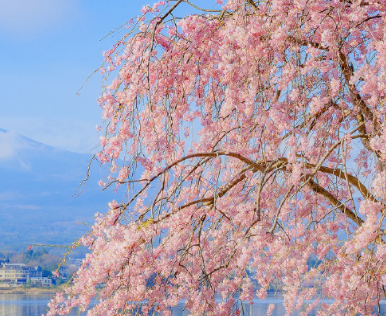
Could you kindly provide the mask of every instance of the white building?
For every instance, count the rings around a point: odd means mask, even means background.
[[[24,264],[11,264],[5,263],[7,264],[0,265],[0,282],[2,283],[14,285],[26,285],[28,281],[32,278],[38,278],[36,279],[42,278],[42,270],[40,266],[32,267],[28,267]],[[49,282],[45,281],[41,284]],[[51,282],[52,285],[52,279]]]
[[[9,283],[17,285],[22,284],[26,284],[28,279],[29,279],[29,269],[24,265],[26,264],[3,264],[0,268],[0,282]]]
[[[53,283],[51,278],[45,277],[30,277],[31,285],[40,286],[51,286]]]

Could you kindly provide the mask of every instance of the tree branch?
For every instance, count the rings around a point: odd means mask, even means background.
[[[331,204],[332,204],[337,208],[345,215],[349,218],[359,226],[361,226],[364,222],[361,218],[357,217],[354,212],[353,212],[343,204],[332,194],[319,185],[310,178],[308,179],[307,180],[307,185],[315,192],[323,196],[329,200]]]

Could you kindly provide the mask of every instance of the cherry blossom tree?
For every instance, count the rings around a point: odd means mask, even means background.
[[[122,195],[110,204],[106,215],[98,215],[92,229],[80,242],[91,249],[69,287],[51,301],[48,315],[67,314],[76,306],[92,315],[146,315],[155,312],[170,316],[172,307],[182,302],[192,315],[238,315],[243,312],[242,304],[265,298],[269,289],[281,290],[284,297],[284,306],[288,315],[300,309],[306,315],[317,306],[320,315],[366,315],[379,312],[379,301],[385,299],[386,273],[385,214],[386,160],[386,0],[250,0],[208,1],[207,8],[200,8],[191,0],[177,0],[144,7],[139,18],[132,20],[128,32],[105,56],[106,89],[99,99],[104,121],[101,151],[97,155],[100,163],[109,166],[108,173],[101,183],[104,187],[115,187]],[[182,18],[178,17],[182,5],[198,12]]]

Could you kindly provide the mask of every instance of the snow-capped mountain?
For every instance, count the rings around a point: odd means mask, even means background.
[[[25,250],[30,244],[69,244],[88,230],[88,226],[80,223],[92,224],[95,212],[104,213],[107,209],[107,202],[117,197],[110,191],[102,192],[97,183],[101,176],[99,166],[96,162],[91,170],[91,176],[79,197],[72,197],[79,184],[85,177],[88,164],[92,155],[75,153],[54,148],[17,134],[0,129],[0,250]]]

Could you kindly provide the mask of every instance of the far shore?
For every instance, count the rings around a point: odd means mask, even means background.
[[[0,295],[3,294],[14,294],[35,295],[54,294],[61,291],[63,289],[60,287],[48,288],[38,287],[33,287],[29,288],[25,287],[0,287]]]

